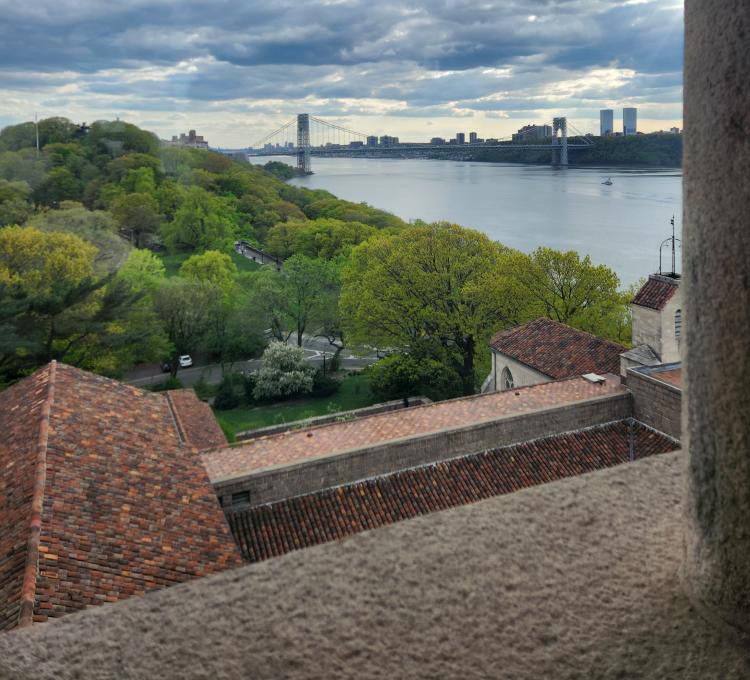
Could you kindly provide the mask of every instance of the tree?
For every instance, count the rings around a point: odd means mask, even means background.
[[[213,250],[208,250],[202,253],[193,255],[182,264],[179,272],[180,276],[214,285],[225,293],[229,293],[234,286],[238,271],[236,266],[229,255]]]
[[[95,269],[101,275],[117,270],[125,260],[128,254],[129,246],[117,233],[116,223],[108,212],[87,210],[80,203],[63,201],[58,209],[45,211],[34,216],[29,220],[28,225],[44,231],[64,232],[75,235],[96,247]]]
[[[22,224],[32,212],[32,208],[28,201],[32,189],[26,181],[16,181],[10,182],[0,178],[0,227],[12,224]]]
[[[153,195],[149,193],[129,193],[116,198],[112,204],[111,210],[121,229],[130,234],[131,241],[136,248],[140,248],[145,244],[148,237],[157,233],[163,218],[159,211],[158,205]]]
[[[12,315],[5,318],[4,325],[11,327],[10,336],[21,340],[14,345],[6,345],[0,358],[0,373],[5,380],[16,377],[54,358],[112,374],[120,371],[124,357],[134,345],[143,340],[144,333],[128,324],[128,316],[139,296],[114,278],[113,272],[99,277],[94,266],[96,249],[75,235],[32,228],[6,227],[0,233],[0,307]]]
[[[150,295],[154,294],[165,280],[165,268],[162,260],[149,250],[135,249],[130,251],[127,258],[118,272],[118,277],[124,280],[132,290]]]
[[[332,264],[323,260],[310,258],[302,255],[295,255],[285,261],[284,266],[280,273],[267,267],[257,274],[254,282],[253,293],[254,299],[259,308],[264,311],[275,337],[280,340],[287,340],[292,332],[296,332],[298,346],[302,345],[303,335],[309,326],[315,323],[323,317],[325,307],[336,303],[331,298],[331,290],[337,290],[337,280],[335,268]]]
[[[300,393],[311,392],[313,387],[315,369],[305,361],[303,349],[279,342],[272,342],[265,350],[262,357],[262,366],[257,375],[253,395],[255,399],[269,399],[289,396]]]
[[[622,293],[618,292],[619,280],[614,271],[603,265],[593,265],[589,256],[580,257],[575,251],[562,252],[550,248],[542,247],[527,255],[520,253],[513,253],[511,268],[521,294],[528,298],[530,305],[530,316],[534,318],[543,316],[610,339],[619,340],[623,338],[624,326],[627,320],[627,305]]]
[[[473,394],[475,387],[475,358],[478,344],[484,343],[491,333],[510,323],[511,306],[486,295],[494,279],[501,276],[505,250],[479,232],[446,223],[437,223],[430,225],[417,225],[392,235],[378,234],[354,249],[342,275],[341,312],[345,328],[354,340],[372,344],[412,347],[419,341],[429,340],[432,346],[443,348],[461,378],[464,394]]]
[[[162,232],[166,245],[173,251],[196,251],[201,252],[209,249],[227,251],[232,247],[236,229],[236,215],[231,202],[227,199],[216,196],[201,188],[193,186],[184,190],[180,207],[176,210],[173,222],[162,225]]]
[[[442,361],[417,350],[414,354],[396,353],[378,361],[368,369],[373,392],[380,400],[403,399],[404,406],[408,406],[408,398],[421,395],[437,400],[460,396],[462,392],[462,384],[460,376],[452,367],[450,362]]]
[[[173,351],[171,366],[171,375],[175,378],[178,368],[177,357],[195,350],[204,340],[209,328],[211,309],[220,302],[221,294],[215,287],[201,282],[175,277],[166,281],[156,293],[155,307]]]
[[[266,239],[267,249],[276,256],[284,258],[296,253],[329,259],[342,255],[347,255],[353,247],[366,240],[378,232],[375,227],[356,222],[345,222],[341,220],[326,218],[321,218],[310,221],[291,220],[276,224],[270,229]]]

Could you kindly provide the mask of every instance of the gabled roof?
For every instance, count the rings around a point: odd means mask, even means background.
[[[633,300],[633,304],[656,310],[661,310],[674,295],[678,291],[679,279],[658,275],[651,275],[648,280],[640,289]]]
[[[490,345],[492,349],[520,362],[554,379],[566,378],[592,372],[600,374],[608,373],[617,374],[619,370],[619,355],[627,349],[623,346],[597,337],[564,324],[545,318],[541,318],[529,323],[496,334],[491,340]]]
[[[350,535],[414,517],[466,504],[548,482],[627,462],[630,458],[630,445],[632,437],[634,460],[678,449],[677,442],[636,422],[621,421],[598,427],[546,438],[398,472],[357,483],[255,507],[228,515],[229,523],[246,560],[256,562],[302,548],[344,538]]]
[[[177,425],[187,412],[200,413],[201,406],[190,407],[187,393],[178,396],[183,416],[164,394],[154,394],[55,362],[0,394],[0,630],[44,620],[96,604],[118,600],[241,564],[240,557],[191,438],[192,426],[183,430]]]

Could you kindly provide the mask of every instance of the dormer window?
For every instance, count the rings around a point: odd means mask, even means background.
[[[675,338],[679,339],[681,335],[681,327],[682,323],[681,314],[681,309],[677,309],[674,316],[674,322]]]

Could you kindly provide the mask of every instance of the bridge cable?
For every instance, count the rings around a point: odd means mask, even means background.
[[[282,132],[297,122],[295,118],[290,121],[276,130],[267,135],[259,140],[253,144],[250,148],[258,148],[270,139]]]

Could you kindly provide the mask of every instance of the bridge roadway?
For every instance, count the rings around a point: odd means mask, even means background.
[[[468,151],[492,149],[511,150],[541,149],[550,151],[562,149],[562,144],[514,144],[510,143],[486,144],[440,145],[414,143],[416,144],[402,144],[390,146],[355,146],[309,147],[310,153],[315,155],[319,153],[330,154],[342,154],[376,152],[433,151],[443,150],[448,151]],[[247,156],[296,156],[298,148],[290,148],[270,149],[266,150],[248,149]],[[566,148],[572,149],[591,148],[591,143],[569,143]]]

